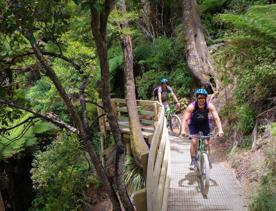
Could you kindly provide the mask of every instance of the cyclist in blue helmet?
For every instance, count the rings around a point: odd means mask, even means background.
[[[208,102],[207,101],[208,92],[205,89],[201,88],[196,90],[195,95],[196,100],[189,105],[186,109],[184,113],[183,125],[182,126],[183,136],[194,135],[198,134],[201,131],[205,137],[210,134],[210,125],[209,121],[208,114],[211,113],[216,124],[218,128],[218,134],[221,138],[224,133],[222,127],[220,118],[215,107],[212,103]],[[190,148],[191,160],[190,169],[193,170],[195,169],[195,158],[197,146],[197,139],[193,137]],[[210,150],[209,139],[205,139],[205,144],[208,150],[210,155]]]
[[[158,88],[157,86],[157,100],[164,105],[165,110],[167,110],[169,107],[169,101],[168,94],[172,94],[174,102],[175,102],[177,107],[181,106],[180,105],[177,98],[172,89],[169,85],[168,87],[168,80],[165,78],[164,78],[160,80],[161,84]]]

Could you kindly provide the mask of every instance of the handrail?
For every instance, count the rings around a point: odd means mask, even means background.
[[[167,210],[168,192],[170,181],[170,149],[168,133],[165,116],[164,107],[159,103],[155,102],[161,111],[159,113],[159,119],[157,123],[152,140],[150,150],[148,161],[147,170],[146,186],[147,198],[147,210],[150,211],[161,211],[159,210],[165,211]]]
[[[146,189],[147,211],[167,211],[168,197],[171,173],[170,172],[170,145],[167,126],[165,115],[164,107],[159,102],[155,101],[141,100],[137,100],[138,111],[140,111],[148,116],[151,116],[152,121],[153,133],[150,146],[147,165],[146,184]],[[127,114],[126,103],[126,99],[120,99],[116,98],[112,100],[112,105],[116,114],[118,117],[118,119],[124,119]],[[103,118],[99,118],[100,126],[102,132],[106,131],[106,120]],[[98,115],[102,114],[102,110],[98,109]],[[150,111],[146,110],[150,108]]]

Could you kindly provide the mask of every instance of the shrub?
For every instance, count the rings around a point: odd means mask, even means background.
[[[254,126],[255,120],[255,113],[248,104],[243,104],[243,105],[237,108],[238,125],[237,126],[240,131],[245,134],[247,134],[252,131],[252,130]]]
[[[32,209],[35,210],[78,210],[84,201],[84,193],[87,188],[93,184],[98,185],[98,181],[95,176],[91,176],[91,171],[90,166],[85,157],[84,151],[82,151],[79,143],[75,137],[67,135],[60,135],[58,140],[51,144],[45,152],[38,152],[35,156],[33,163],[32,162],[33,167],[31,171],[33,183],[33,186],[37,193],[35,200],[34,198]]]
[[[251,203],[249,205],[250,210],[255,211],[274,211],[276,207],[276,154],[276,148],[272,145],[274,145],[273,140],[270,140],[270,145],[266,151],[267,158],[266,160],[266,164],[267,172],[264,172],[264,173],[261,179],[257,192],[253,195],[251,199]]]

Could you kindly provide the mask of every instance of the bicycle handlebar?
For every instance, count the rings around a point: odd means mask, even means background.
[[[199,134],[195,134],[197,135],[188,135],[189,138],[198,138],[207,139],[212,137],[219,136],[216,134],[210,134],[206,136]]]

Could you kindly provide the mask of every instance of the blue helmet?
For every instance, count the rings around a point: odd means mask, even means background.
[[[165,78],[161,79],[161,84],[165,84],[169,81]]]
[[[202,95],[208,96],[206,95],[208,95],[208,91],[207,93],[206,89],[202,88],[198,89],[197,89],[195,93],[195,96]]]

